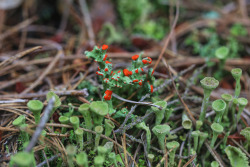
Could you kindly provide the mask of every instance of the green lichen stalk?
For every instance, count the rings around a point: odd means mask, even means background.
[[[27,134],[25,130],[22,130],[29,125],[25,124],[25,117],[24,115],[20,115],[19,117],[14,120],[12,124],[20,129],[22,131],[20,131],[22,142],[23,143],[29,142],[29,137],[28,132]]]
[[[199,140],[198,149],[198,153],[199,153],[204,143],[208,136],[208,133],[202,132],[200,132],[199,135]]]
[[[198,120],[196,122],[196,130],[200,130],[201,126],[202,128],[203,122],[199,120]]]
[[[160,110],[159,108],[155,107],[151,107],[151,108],[155,114],[156,116],[155,125],[160,125],[163,119],[164,119],[164,115],[167,107],[167,102],[165,101],[159,101],[155,103],[154,104],[159,106],[163,108]]]
[[[105,159],[107,152],[108,151],[106,147],[102,146],[98,146],[97,148],[98,156],[101,156]]]
[[[216,116],[214,120],[214,122],[220,123],[224,112],[226,108],[226,102],[225,104],[224,100],[220,99],[219,100],[215,100],[212,104],[212,107],[216,114]]]
[[[221,97],[225,102],[226,104],[226,108],[223,115],[223,120],[228,121],[229,120],[228,117],[228,112],[230,103],[233,99],[232,95],[228,94],[222,94]]]
[[[95,149],[97,149],[98,145],[99,147],[100,137],[103,132],[103,127],[101,126],[96,126],[95,129],[96,134],[95,141]]]
[[[173,167],[174,165],[175,167],[175,160],[174,162],[176,150],[179,148],[180,144],[176,141],[171,141],[173,142],[168,142],[166,145],[168,149],[169,152],[171,149],[173,150],[170,152],[169,153],[169,162],[168,160],[169,164],[168,162],[169,166]]]
[[[49,101],[53,96],[55,99],[55,103],[54,104],[52,112],[51,110],[50,117],[51,117],[54,113],[61,105],[61,101],[58,95],[56,95],[53,91],[49,91],[51,92],[48,92],[46,96],[46,100]]]
[[[105,160],[103,157],[98,155],[98,157],[97,155],[94,159],[94,166],[97,167],[103,167],[103,164]]]
[[[74,157],[76,153],[76,147],[72,145],[68,145],[66,148],[67,159],[68,165],[70,167],[74,167]]]
[[[109,137],[111,135],[112,131],[115,127],[114,123],[110,120],[109,119],[105,119],[104,123],[105,122],[104,126],[105,124],[105,136]]]
[[[237,115],[236,119],[237,117],[236,123],[238,123],[240,119],[241,114],[243,111],[245,107],[248,103],[248,100],[245,98],[238,98],[239,107],[238,110],[239,108]]]
[[[237,119],[235,115],[236,111],[236,108],[238,104],[239,103],[237,98],[234,98],[232,102],[232,120],[233,122],[232,123],[234,127],[236,123],[236,119]]]
[[[213,135],[212,140],[210,144],[210,147],[213,148],[214,148],[214,145],[216,141],[219,134],[222,133],[224,128],[223,129],[223,125],[222,127],[219,123],[213,123],[211,126],[212,131],[213,129]]]
[[[36,125],[37,124],[40,122],[40,115],[44,105],[43,104],[41,101],[37,100],[30,100],[27,104],[28,109],[32,112],[35,118]]]
[[[202,104],[201,111],[199,119],[200,120],[203,122],[205,118],[208,104],[209,102],[210,95],[213,90],[219,85],[219,80],[218,82],[215,78],[211,77],[206,77],[200,81],[202,87],[204,91],[204,96]]]
[[[164,141],[165,143],[165,138],[168,133],[169,135],[170,130],[170,126],[166,125],[156,125],[152,130],[153,132],[156,136],[157,137],[160,148],[165,154],[166,152],[165,145]]]
[[[91,115],[89,107],[89,104],[86,103],[81,105],[80,106],[78,109],[78,110],[82,115],[84,119],[85,125],[87,129],[92,130],[93,127]],[[87,133],[87,141],[91,141],[92,137],[92,133]]]
[[[149,127],[147,126],[146,125],[144,121],[140,123],[135,126],[139,129],[142,129],[146,131],[146,135],[147,145],[147,150],[149,153],[150,147],[151,137],[151,133]]]
[[[113,142],[106,142],[104,146],[107,150],[107,154],[108,154],[112,151],[114,144]]]
[[[240,79],[242,74],[242,70],[239,68],[235,68],[231,70],[231,73],[236,82],[235,92],[235,96],[233,97],[238,98],[241,90]]]
[[[88,163],[88,158],[86,153],[84,152],[82,152],[76,155],[76,161],[77,165],[79,165],[81,167],[88,167],[89,166]]]
[[[78,145],[79,145],[79,149],[78,150],[79,152],[83,150],[83,132],[84,134],[83,130],[78,128],[78,129],[75,130],[75,133]]]
[[[194,148],[193,146],[194,151],[198,152],[197,151],[199,139],[200,131],[193,131],[191,134],[193,138],[194,142]]]
[[[109,154],[108,157],[112,164],[116,167],[118,167],[115,153],[113,152]]]

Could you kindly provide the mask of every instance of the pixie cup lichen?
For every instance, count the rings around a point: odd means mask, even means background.
[[[196,122],[196,130],[200,130],[201,126],[202,128],[203,122],[199,120],[198,120]]]
[[[147,127],[144,121],[140,123],[135,126],[139,129],[142,129],[146,131],[146,135],[147,145],[147,151],[151,150],[150,149],[151,135],[151,134],[150,130],[148,126]]]
[[[11,157],[10,164],[10,165],[8,166],[13,167],[17,165],[19,167],[30,167],[34,165],[33,162],[34,156],[33,158],[33,153],[25,152],[18,152],[18,153]]]
[[[227,47],[223,46],[221,48],[220,46],[217,50],[216,48],[215,54],[216,58],[218,58],[220,61],[219,66],[219,70],[223,70],[225,63],[226,60],[229,53],[229,49]]]
[[[182,125],[184,129],[191,129],[192,125],[192,122],[184,112],[182,115]]]
[[[81,105],[80,105],[78,109],[78,110],[82,115],[84,119],[85,125],[87,129],[92,130],[93,126],[91,115],[89,107],[89,104],[85,103]],[[92,138],[92,133],[87,133],[87,139],[89,142]]]
[[[169,164],[168,162],[169,166],[173,167],[174,165],[175,167],[175,160],[174,162],[176,150],[179,148],[180,144],[176,141],[171,141],[173,142],[168,142],[166,145],[166,146],[168,149],[168,151],[172,149],[171,153],[170,151],[169,154],[169,162],[168,160]]]
[[[234,98],[232,101],[232,110],[231,108],[232,112],[231,110],[232,114],[232,120],[233,124],[232,122],[233,126],[236,125],[236,119],[237,119],[235,115],[236,111],[236,108],[238,104],[239,103],[237,98]]]
[[[108,157],[112,164],[116,167],[118,167],[115,153],[113,152],[109,154]]]
[[[208,136],[208,133],[204,132],[200,132],[199,134],[199,138],[198,151],[197,152],[199,153],[201,148],[202,148],[203,145]]]
[[[63,124],[69,124],[69,122],[70,122],[68,117],[64,116],[60,116],[59,118],[59,122]],[[62,134],[66,133],[66,127],[62,127],[62,131],[61,132]]]
[[[212,107],[216,114],[216,116],[214,120],[214,122],[220,123],[224,112],[226,108],[226,103],[223,101],[225,100],[219,99],[217,100],[216,100],[212,103]]]
[[[249,160],[245,154],[238,148],[233,146],[227,146],[227,148],[225,150],[226,156],[227,154],[229,161],[230,159],[230,163],[232,167],[249,167]]]
[[[99,145],[100,141],[100,137],[103,132],[103,127],[101,126],[96,126],[95,129],[96,134],[95,141],[95,148],[96,150]]]
[[[76,155],[76,161],[77,165],[79,165],[81,167],[88,167],[89,166],[88,163],[88,158],[86,153],[84,152],[80,152],[80,153]]]
[[[228,115],[229,105],[232,100],[233,100],[233,96],[229,94],[222,94],[221,97],[225,102],[226,104],[226,108],[223,115],[223,120],[228,121],[229,119],[228,120]]]
[[[68,165],[70,167],[74,167],[75,166],[74,163],[74,157],[76,153],[76,151],[77,151],[75,146],[71,145],[68,145],[66,148],[67,159]]]
[[[112,151],[114,144],[113,142],[106,142],[104,146],[107,150],[107,154],[108,154]]]
[[[98,146],[97,149],[98,155],[103,157],[105,159],[107,152],[108,151],[106,147],[102,146]]]
[[[70,118],[70,122],[72,125],[74,129],[75,130],[79,128],[79,125],[80,121],[78,117],[77,116],[73,116],[71,117]]]
[[[97,167],[103,167],[103,164],[105,160],[104,157],[98,155],[98,157],[97,155],[94,159],[94,166]]]
[[[42,110],[44,106],[42,102],[39,100],[30,100],[27,104],[28,109],[32,112],[35,118],[36,125],[37,124],[40,122],[40,115]]]
[[[99,101],[95,101],[91,103],[89,107],[90,107],[90,110],[92,115],[93,121],[95,125],[96,126],[101,125],[103,121],[105,115],[107,115],[109,110],[108,108],[108,104],[105,102]]]
[[[191,134],[193,138],[194,142],[194,148],[193,146],[194,151],[198,152],[197,151],[198,145],[200,132],[198,129],[197,131],[193,131]]]
[[[79,145],[79,150],[78,148],[79,152],[83,150],[83,132],[84,134],[83,130],[78,128],[78,129],[75,130],[75,133],[78,145]]]
[[[219,81],[212,77],[206,77],[200,81],[202,87],[204,91],[204,96],[202,104],[201,111],[199,119],[200,120],[203,122],[205,118],[206,114],[206,112],[209,101],[210,96],[212,91],[219,85]]]
[[[154,154],[153,154],[148,154],[147,157],[149,161],[151,164],[151,166],[154,160],[155,156]]]
[[[235,96],[233,97],[238,98],[241,90],[240,79],[242,74],[242,70],[239,68],[235,68],[231,70],[231,73],[236,82],[235,92]]]
[[[152,130],[153,132],[156,136],[157,137],[160,148],[164,153],[166,152],[165,145],[165,143],[164,143],[166,135],[170,133],[170,126],[168,125],[156,125]]]
[[[26,127],[28,125],[26,124],[25,123],[25,119],[26,119],[24,115],[20,115],[19,117],[15,119],[12,123],[13,125],[18,127],[20,130],[21,137],[22,141],[22,143],[28,142],[29,141],[29,137],[28,133],[26,133],[23,129],[22,131],[22,127]]]
[[[156,116],[155,125],[160,125],[163,119],[164,119],[164,115],[167,107],[167,102],[165,101],[159,101],[155,103],[154,104],[159,106],[163,108],[161,109],[160,109],[156,107],[151,107],[151,108],[155,114]]]
[[[46,100],[49,101],[53,96],[55,98],[55,102],[53,108],[53,109],[50,114],[50,118],[57,109],[58,108],[61,106],[61,101],[58,95],[56,95],[53,91],[49,91],[51,92],[48,92],[46,96]]]
[[[105,127],[105,136],[109,137],[111,135],[112,131],[115,127],[114,123],[110,120],[109,119],[105,119],[104,123]]]
[[[238,102],[239,104],[237,116],[236,119],[237,117],[236,123],[238,123],[240,119],[241,114],[243,111],[245,107],[248,103],[248,100],[245,98],[238,98]]]
[[[211,163],[211,167],[219,167],[219,163],[216,161],[214,161]]]
[[[212,132],[213,130],[213,135],[212,140],[210,144],[210,147],[213,148],[214,148],[214,145],[217,139],[219,134],[222,133],[224,128],[223,129],[223,125],[222,127],[219,123],[213,123],[211,126]]]
[[[250,143],[250,127],[247,127],[241,131],[241,132],[239,133],[245,137],[247,141],[246,142],[245,148],[248,152],[249,151]]]

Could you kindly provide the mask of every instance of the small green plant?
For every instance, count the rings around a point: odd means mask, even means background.
[[[223,125],[222,127],[219,123],[214,123],[211,125],[211,129],[213,130],[213,135],[212,140],[210,144],[210,147],[213,148],[215,143],[217,139],[219,134],[222,133],[224,128],[223,129]]]
[[[238,123],[239,122],[241,114],[248,103],[248,100],[245,98],[238,98],[238,100],[239,106],[237,115],[236,120],[237,118],[236,123]]]
[[[103,167],[103,164],[105,160],[103,157],[104,156],[99,156],[99,155],[95,157],[94,160],[94,166],[97,167]]]

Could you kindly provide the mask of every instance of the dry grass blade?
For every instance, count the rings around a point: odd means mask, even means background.
[[[196,157],[196,155],[195,155],[182,167],[187,167],[188,165],[192,163],[192,162]]]

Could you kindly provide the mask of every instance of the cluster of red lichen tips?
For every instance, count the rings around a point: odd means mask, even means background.
[[[112,96],[112,92],[111,88],[114,87],[122,88],[125,84],[137,84],[141,87],[146,77],[139,74],[144,71],[143,70],[142,66],[143,67],[148,64],[152,64],[152,59],[149,57],[143,58],[139,55],[136,55],[132,56],[132,65],[133,66],[128,69],[124,69],[121,73],[121,71],[115,72],[112,71],[112,64],[111,62],[106,59],[108,59],[108,55],[106,54],[108,47],[109,46],[104,44],[102,47],[94,47],[93,51],[88,52],[88,51],[85,52],[87,57],[95,58],[94,59],[96,63],[97,61],[99,65],[96,74],[102,76],[103,78],[103,84],[108,88],[105,92],[103,98],[106,100],[110,100]],[[152,94],[153,90],[152,82],[151,78],[149,83],[149,81],[147,82],[149,89]],[[152,79],[153,71],[149,74]]]

